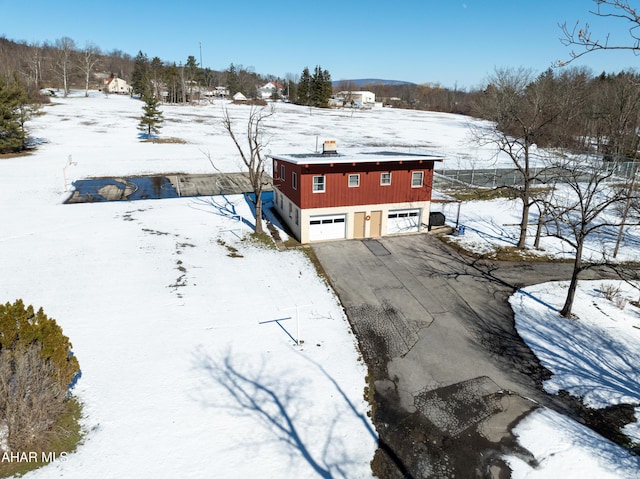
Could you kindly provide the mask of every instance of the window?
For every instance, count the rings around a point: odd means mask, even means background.
[[[386,186],[391,184],[391,172],[382,172],[380,178],[380,185]]]
[[[314,176],[313,179],[313,192],[325,192],[325,177],[323,176]]]
[[[297,189],[297,174],[296,172],[292,172],[292,187],[293,189]]]
[[[297,207],[295,210],[295,224],[298,225],[299,223],[299,210]]]
[[[284,182],[286,177],[285,174],[285,165],[283,164],[282,163],[280,172],[281,172],[280,177]]]
[[[292,209],[292,204],[293,203],[289,202],[289,218],[292,218],[293,217],[292,213],[293,207]]]
[[[360,183],[360,175],[358,174],[350,174],[348,177],[348,186],[351,187],[359,187]]]
[[[421,171],[414,171],[416,172],[412,172],[412,180],[411,184],[412,188],[418,188],[422,187],[423,183],[423,177],[424,173]]]

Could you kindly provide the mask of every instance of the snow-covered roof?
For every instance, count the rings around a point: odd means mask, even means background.
[[[267,156],[279,160],[298,165],[305,164],[336,164],[359,163],[388,163],[402,161],[444,161],[443,157],[425,154],[387,151],[379,151],[377,152],[337,154],[315,153],[287,154],[285,155],[271,154]]]

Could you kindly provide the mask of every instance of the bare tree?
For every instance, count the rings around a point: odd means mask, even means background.
[[[30,46],[28,57],[29,77],[32,83],[37,90],[40,86],[42,74],[42,60],[43,62],[41,46],[37,43],[35,43]]]
[[[85,84],[85,97],[88,97],[90,78],[92,71],[101,61],[100,57],[101,53],[99,48],[94,43],[87,43],[82,52],[81,62],[79,67],[84,76]]]
[[[558,61],[559,65],[565,65],[576,59],[593,51],[608,50],[627,50],[639,55],[640,51],[640,18],[637,8],[631,6],[628,0],[593,0],[597,8],[589,12],[593,15],[604,18],[610,18],[621,21],[627,25],[630,39],[629,44],[620,44],[610,43],[610,33],[603,38],[595,38],[588,23],[582,25],[577,21],[573,27],[569,27],[566,22],[560,25],[563,35],[560,40],[565,46],[576,46],[578,50],[571,50],[568,61]]]
[[[234,131],[233,126],[233,121],[227,108],[223,108],[223,126],[230,136],[236,146],[244,164],[248,170],[250,182],[254,193],[256,223],[255,232],[261,235],[264,231],[262,225],[262,195],[263,189],[268,183],[267,175],[265,175],[266,159],[263,157],[262,153],[268,142],[264,133],[264,121],[276,113],[272,103],[270,107],[259,107],[251,106],[246,127],[246,142],[240,140]],[[247,143],[245,147],[240,143]]]
[[[492,122],[492,128],[476,128],[472,133],[480,146],[494,145],[498,151],[507,155],[521,176],[519,185],[512,188],[514,195],[522,201],[522,211],[519,236],[517,247],[521,249],[526,248],[526,237],[530,209],[535,201],[532,188],[539,171],[533,168],[537,149],[536,146],[542,146],[555,132],[562,116],[566,116],[571,110],[571,100],[575,97],[569,88],[556,88],[552,72],[548,72],[535,79],[531,70],[521,68],[517,69],[498,69],[490,79],[487,88],[476,104],[476,114]]]
[[[581,157],[567,157],[556,160],[555,166],[561,179],[558,186],[549,200],[549,232],[571,246],[575,252],[572,275],[565,302],[559,314],[570,318],[580,273],[592,264],[582,261],[586,239],[595,233],[607,229],[611,231],[620,224],[617,206],[626,203],[630,193],[630,189],[610,184],[615,170],[603,163],[599,156],[582,155]],[[601,262],[606,262],[608,254],[603,244]]]
[[[75,41],[68,37],[63,37],[55,41],[55,59],[54,63],[56,71],[61,77],[63,85],[64,97],[67,97],[69,92],[69,77],[72,64],[72,56],[75,50]]]

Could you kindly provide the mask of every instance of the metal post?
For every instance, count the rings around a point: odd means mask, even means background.
[[[66,168],[71,165],[77,165],[77,163],[73,161],[72,160],[72,155],[69,155],[67,163],[65,165],[62,170],[63,173],[64,189],[65,192],[68,192],[67,180],[66,175]]]

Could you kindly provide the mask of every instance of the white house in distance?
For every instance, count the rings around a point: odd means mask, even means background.
[[[126,81],[117,77],[109,77],[104,80],[104,90],[108,93],[127,94],[131,94],[132,90],[132,87],[128,85]]]
[[[270,82],[259,88],[258,87],[258,92],[261,98],[265,100],[272,98],[273,94],[276,93],[281,94],[283,86],[276,82]]]
[[[346,107],[365,108],[372,108],[377,106],[375,99],[375,93],[368,91],[341,91],[336,94],[336,97],[342,99],[342,106]]]

